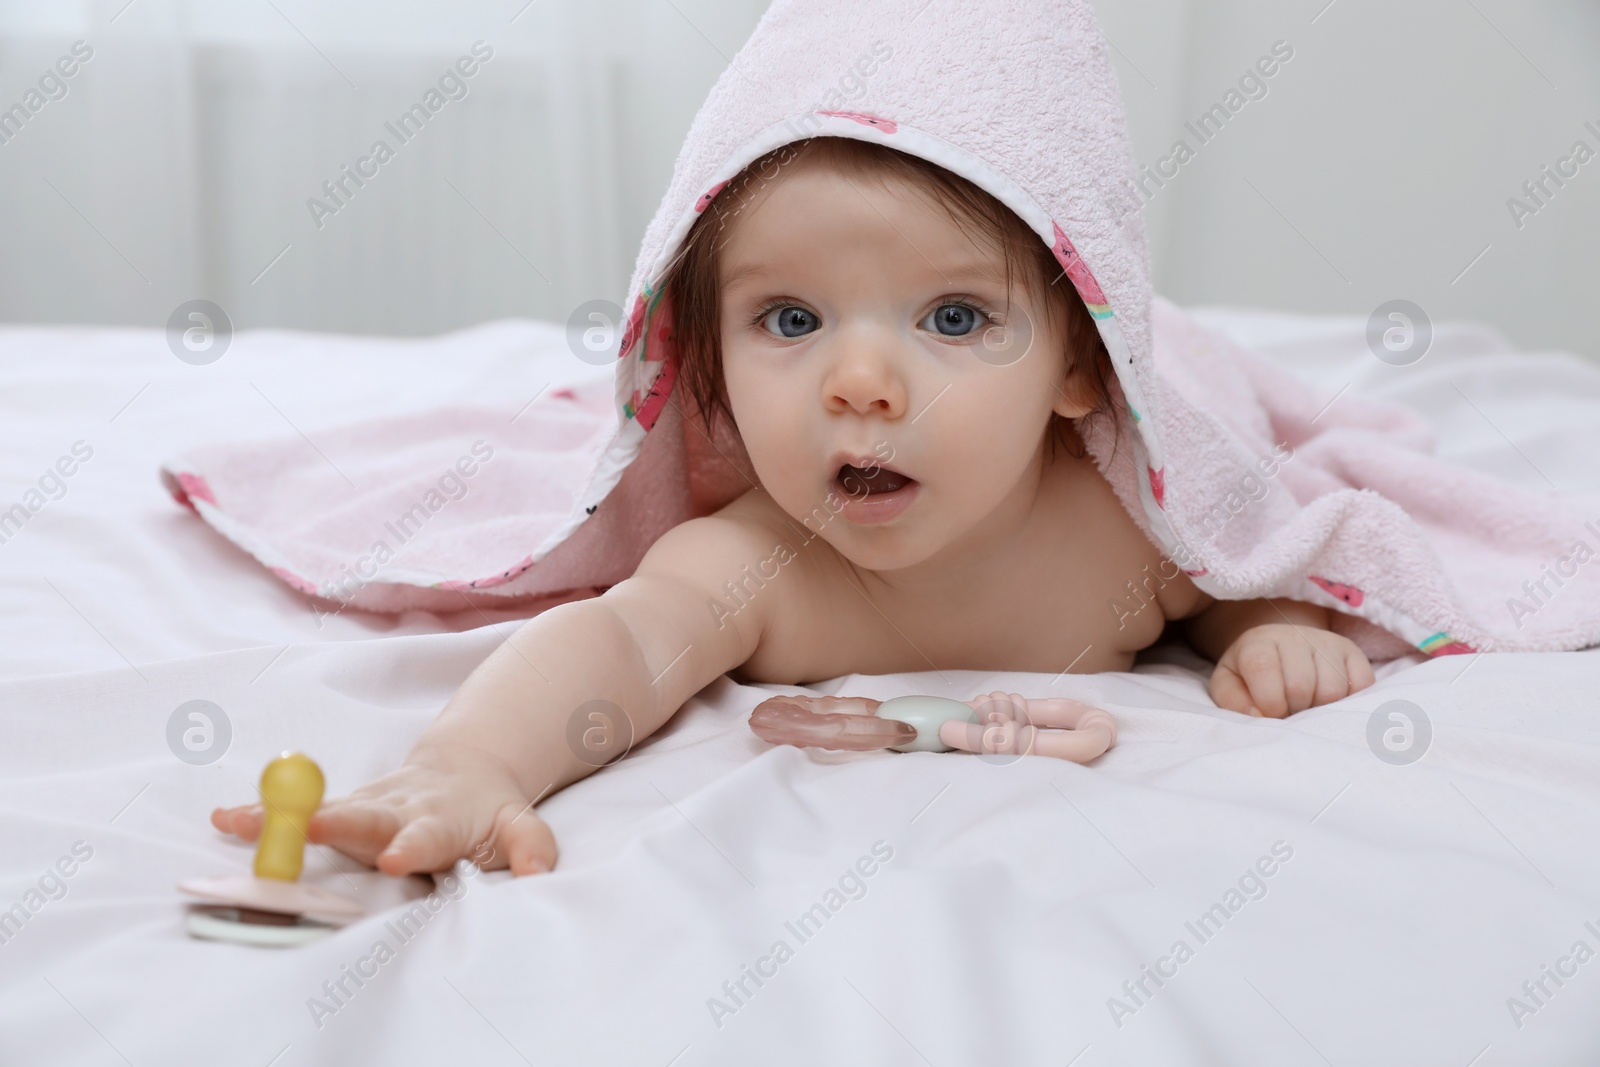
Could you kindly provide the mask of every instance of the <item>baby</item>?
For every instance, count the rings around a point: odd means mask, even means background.
[[[594,770],[566,740],[574,708],[604,700],[626,712],[636,741],[656,731],[694,694],[725,672],[740,682],[802,685],[843,675],[964,669],[1042,673],[1124,671],[1173,624],[1195,650],[1217,662],[1208,691],[1221,708],[1274,718],[1339,699],[1373,683],[1371,664],[1353,642],[1329,631],[1330,610],[1289,599],[1217,601],[1200,590],[1148,540],[1084,449],[1084,434],[1107,431],[1109,359],[1086,307],[1062,277],[1050,248],[989,193],[931,162],[858,139],[812,137],[779,168],[758,158],[699,216],[662,283],[674,306],[680,382],[707,425],[725,418],[737,431],[760,482],[717,513],[680,524],[656,540],[632,576],[595,598],[564,604],[531,618],[469,677],[396,771],[325,805],[311,821],[308,836],[394,875],[446,869],[462,856],[521,875],[552,869],[558,847],[533,804]],[[260,832],[259,804],[214,811],[215,826],[251,840]],[[1147,589],[1141,610],[1127,611],[1129,581]]]

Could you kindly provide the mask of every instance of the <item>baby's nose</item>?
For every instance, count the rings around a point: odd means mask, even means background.
[[[823,401],[828,410],[839,413],[853,411],[859,414],[878,414],[887,418],[896,418],[904,414],[907,401],[907,391],[903,380],[887,354],[864,345],[855,345],[833,364],[823,384]]]

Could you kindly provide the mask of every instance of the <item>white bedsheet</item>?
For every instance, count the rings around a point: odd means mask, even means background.
[[[265,951],[188,939],[176,880],[247,868],[251,851],[208,827],[210,807],[248,799],[265,760],[289,747],[315,756],[335,796],[392,767],[458,684],[514,625],[483,615],[325,618],[163,494],[155,465],[185,443],[236,433],[304,432],[368,413],[468,398],[518,406],[551,380],[596,373],[567,354],[556,326],[504,321],[427,343],[247,332],[211,367],[179,364],[157,331],[0,328],[0,510],[82,439],[95,453],[0,551],[7,620],[0,655],[0,909],[45,900],[0,946],[0,1064],[896,1064],[1589,1064],[1600,1060],[1600,963],[1573,946],[1600,953],[1600,731],[1594,723],[1600,652],[1395,660],[1371,690],[1279,723],[1218,711],[1205,696],[1204,663],[1177,649],[1149,656],[1133,673],[1062,677],[974,672],[838,679],[816,690],[884,696],[913,691],[1067,693],[1112,709],[1122,723],[1119,745],[1091,769],[1036,757],[1001,766],[960,754],[836,756],[765,747],[743,722],[769,691],[718,680],[630,757],[541,804],[564,850],[556,873],[536,878],[465,876],[408,941],[386,926],[429,882],[385,879],[325,850],[309,854],[308,880],[365,894],[384,911],[311,947]],[[1440,452],[1529,486],[1593,487],[1600,448],[1600,373],[1568,356],[1507,355],[1492,334],[1445,327],[1422,364],[1387,368],[1364,352],[1361,322],[1214,310],[1210,315],[1335,393],[1346,384],[1417,404],[1440,424]],[[232,723],[232,745],[216,764],[191,767],[167,750],[171,712],[192,698],[216,702]],[[1397,698],[1425,709],[1434,737],[1421,761],[1398,767],[1377,759],[1365,738],[1374,708]],[[26,895],[65,856],[58,900]],[[828,917],[804,939],[789,927],[817,903]],[[1203,940],[1190,926],[1219,902],[1227,914]],[[1170,978],[1126,991],[1163,958]],[[870,875],[829,897],[861,858]],[[394,958],[362,964],[382,937]]]

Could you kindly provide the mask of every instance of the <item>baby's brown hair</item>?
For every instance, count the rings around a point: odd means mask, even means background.
[[[1056,335],[1066,339],[1068,373],[1078,373],[1091,392],[1094,408],[1084,419],[1110,415],[1110,360],[1094,321],[1046,243],[1004,204],[974,183],[920,157],[860,139],[822,136],[780,146],[749,164],[723,188],[691,226],[678,253],[659,283],[672,306],[672,333],[678,361],[678,382],[693,400],[708,430],[720,420],[735,429],[721,365],[719,253],[727,238],[722,233],[754,193],[773,179],[784,164],[805,156],[851,178],[874,180],[882,187],[885,177],[898,177],[928,195],[968,235],[984,238],[1003,251],[1007,293],[1019,266],[1028,292],[1042,301],[1056,328]],[[1050,440],[1051,452],[1064,432],[1070,453],[1082,459],[1084,453],[1074,446],[1069,419],[1052,414]]]

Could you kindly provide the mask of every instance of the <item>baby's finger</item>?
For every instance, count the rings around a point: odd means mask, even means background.
[[[557,850],[554,836],[547,823],[535,813],[529,805],[507,804],[497,813],[494,840],[497,844],[495,867],[509,866],[514,876],[543,873],[553,869],[557,858]]]
[[[390,844],[403,823],[395,808],[345,800],[332,802],[315,813],[307,826],[307,839],[316,844],[326,844],[368,865],[376,866],[376,857]]]
[[[1318,685],[1319,657],[1318,651],[1309,640],[1297,636],[1276,642],[1281,666],[1281,682],[1288,715],[1305,710],[1314,704]]]
[[[1349,680],[1349,692],[1354,693],[1375,684],[1375,674],[1367,656],[1352,643],[1347,646],[1345,658],[1346,673]]]
[[[397,876],[413,873],[423,873],[447,870],[465,853],[460,836],[436,816],[426,815],[414,819],[404,825],[393,837],[386,848],[378,854],[374,865],[385,873]]]
[[[261,804],[251,804],[225,808],[219,807],[213,810],[210,817],[213,826],[222,832],[233,834],[247,841],[255,841],[259,836],[263,820],[263,809]]]
[[[1248,690],[1250,702],[1267,717],[1282,718],[1288,714],[1289,709],[1284,687],[1284,667],[1280,658],[1278,645],[1274,642],[1263,640],[1251,643],[1237,651],[1235,672],[1241,677]]]
[[[1254,708],[1249,691],[1240,675],[1229,665],[1228,656],[1214,669],[1208,688],[1213,701],[1221,708],[1260,717],[1260,710]]]
[[[1355,690],[1347,660],[1338,649],[1320,648],[1315,657],[1316,683],[1313,706],[1319,706],[1337,701]]]

